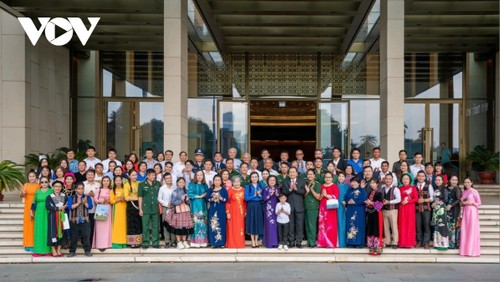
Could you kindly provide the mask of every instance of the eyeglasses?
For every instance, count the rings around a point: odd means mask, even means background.
[[[48,184],[50,182],[46,181],[42,181],[39,183],[44,184]]]

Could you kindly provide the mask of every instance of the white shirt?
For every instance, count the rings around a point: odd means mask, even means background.
[[[95,157],[91,159],[87,158],[83,160],[85,161],[87,165],[86,166],[86,170],[89,170],[90,168],[95,169],[95,165],[98,163],[101,163],[101,160],[97,158],[95,158]]]
[[[176,162],[178,163],[175,163],[172,170],[172,174],[173,174],[178,178],[183,176],[183,171],[185,168],[185,164],[181,162]]]
[[[102,160],[103,168],[103,172],[105,173],[109,171],[109,162],[111,161],[109,158],[107,159],[103,161]],[[121,167],[122,165],[121,161],[120,161],[116,159],[115,158],[116,165]]]
[[[285,202],[283,205],[281,202],[278,202],[276,206],[275,212],[277,213],[282,210],[280,209],[283,207],[285,211],[289,214],[290,214],[291,208],[289,204],[290,203]],[[289,222],[289,215],[283,212],[277,214],[277,222],[283,224],[285,224]]]
[[[83,182],[84,186],[84,194],[87,195],[92,191],[95,194],[99,193],[96,191],[100,188],[100,184],[94,180],[94,182],[92,183],[85,181]],[[92,196],[93,206],[91,210],[89,210],[89,213],[95,213],[96,206]]]
[[[400,189],[398,187],[394,186],[394,193],[395,199],[389,201],[390,204],[392,205],[397,204],[401,202],[401,196]],[[382,186],[382,187],[387,195],[387,192],[388,194],[391,187],[389,187],[385,185]]]
[[[382,162],[386,161],[384,160],[386,159],[380,158],[377,160],[376,160],[373,158],[371,158],[370,160],[371,164],[372,169],[373,167],[374,172],[377,167],[380,171],[381,170],[381,166]]]
[[[296,161],[298,162],[298,169],[297,169],[299,173],[303,173],[307,171],[306,165],[306,161],[304,160],[300,161]]]
[[[388,174],[389,170],[387,173],[385,173],[381,171],[380,170],[379,175],[380,181],[383,183],[386,174]],[[397,178],[395,174],[391,172],[393,179],[392,185],[395,186],[397,186],[398,182]]]
[[[214,171],[211,171],[207,173],[205,170],[203,170],[205,177],[206,182],[209,187],[211,187],[213,183],[213,179],[215,175],[216,175],[218,174]]]
[[[423,171],[425,171],[425,166],[421,164],[420,166],[417,166],[414,164],[410,166],[410,171],[411,173],[414,177],[416,179],[418,172],[422,170]]]
[[[270,170],[269,171],[270,175],[278,176],[277,175],[279,174],[276,170],[272,169]]]
[[[171,187],[167,187],[166,183],[165,185],[164,185],[160,188],[158,196],[158,202],[164,207],[170,207],[171,197],[172,194],[175,188],[175,184],[174,186],[173,183]]]
[[[432,183],[430,186],[429,184],[429,189],[428,189],[430,200],[431,198],[431,203],[434,199],[434,189]],[[417,183],[416,186],[417,192],[424,188],[426,184],[427,183]]]
[[[153,169],[155,164],[159,162],[158,161],[153,159],[150,161],[147,160],[147,159],[143,159],[145,160],[141,161],[147,164],[147,169]]]

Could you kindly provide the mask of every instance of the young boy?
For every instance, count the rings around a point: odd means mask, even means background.
[[[278,227],[279,241],[279,245],[278,249],[283,249],[288,250],[287,239],[289,231],[289,221],[290,221],[289,217],[291,210],[290,204],[286,202],[287,198],[286,194],[280,194],[279,198],[280,202],[276,206],[275,212],[277,216]]]
[[[75,188],[76,194],[69,198],[67,203],[70,210],[69,214],[70,214],[71,242],[68,257],[72,257],[76,256],[77,243],[79,236],[81,236],[85,253],[85,256],[92,256],[91,251],[91,247],[89,238],[90,236],[90,224],[89,211],[93,206],[91,198],[84,195],[84,183],[78,183]]]
[[[143,232],[142,235],[143,239],[142,246],[146,250],[150,245],[150,241],[152,241],[153,248],[159,248],[159,221],[158,196],[161,185],[160,182],[156,181],[156,172],[152,169],[147,169],[147,177],[146,181],[140,183],[138,189],[139,213],[142,218],[142,228]]]

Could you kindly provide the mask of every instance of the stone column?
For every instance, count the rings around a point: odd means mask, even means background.
[[[380,11],[380,119],[380,144],[383,156],[391,163],[398,160],[398,151],[404,148],[404,0],[382,0]]]
[[[187,113],[188,91],[188,30],[187,7],[187,1],[179,0],[164,0],[164,104],[164,150],[169,149],[174,151],[174,156],[178,156],[179,152],[188,148],[188,128]]]

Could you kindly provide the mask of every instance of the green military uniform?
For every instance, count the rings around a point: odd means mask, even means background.
[[[307,171],[303,173],[298,176],[298,178],[305,180],[307,183]]]
[[[314,169],[316,175],[315,179],[318,183],[323,184],[324,182],[324,176],[327,171],[323,169],[321,169],[318,173],[318,170],[316,169]]]
[[[289,178],[289,176],[287,175],[278,174],[277,177],[278,184],[280,188],[282,187],[282,183],[284,180]]]
[[[229,171],[230,177],[231,180],[232,178],[232,177],[236,176],[240,176],[240,173],[238,171],[234,170],[230,172]],[[243,188],[243,185],[242,186]]]
[[[238,175],[240,176],[241,186],[242,187],[246,187],[249,183],[250,185],[250,176],[246,175],[245,177],[246,177],[245,179],[243,175]]]
[[[150,243],[150,231],[151,229],[152,245],[155,246],[159,246],[159,221],[158,219],[159,215],[158,196],[161,185],[157,180],[153,181],[150,185],[147,180],[140,183],[138,187],[138,197],[142,198],[142,209],[143,213],[142,220],[142,228],[143,232],[142,235],[143,241],[142,243],[143,247],[149,247]]]
[[[316,246],[317,238],[317,225],[319,210],[319,202],[313,195],[311,191],[304,197],[305,215],[305,226],[307,241],[308,246]],[[319,195],[321,191],[321,185],[318,181],[313,181],[313,183],[307,182],[306,187],[309,187],[310,191],[312,189]]]

